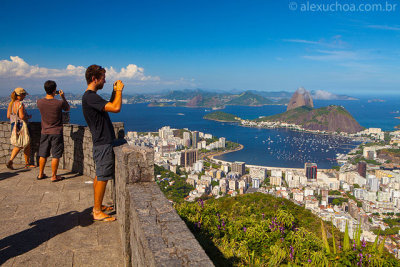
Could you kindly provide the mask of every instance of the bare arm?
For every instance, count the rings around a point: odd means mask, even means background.
[[[7,113],[7,118],[10,119],[11,111],[12,107],[12,103],[10,102],[8,106]]]
[[[18,109],[18,116],[20,119],[25,121],[29,119],[26,115],[25,109],[23,104],[22,106],[22,102],[21,104],[20,102],[21,108]]]
[[[61,90],[59,90],[60,94],[60,96],[64,102],[66,107],[65,111],[69,111],[70,109],[69,103],[68,102],[65,97],[64,92]]]
[[[109,112],[116,113],[120,112],[122,104],[122,91],[124,87],[124,83],[123,85],[122,81],[119,80],[114,83],[114,88],[112,96],[110,100],[111,101],[107,103],[104,108],[104,111]]]

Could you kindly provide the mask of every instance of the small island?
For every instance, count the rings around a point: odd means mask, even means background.
[[[227,113],[219,111],[217,111],[205,115],[203,118],[204,119],[217,121],[222,122],[240,122],[241,119],[238,117],[232,114]]]

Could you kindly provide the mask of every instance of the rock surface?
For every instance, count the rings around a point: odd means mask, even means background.
[[[287,111],[303,106],[311,107],[312,108],[314,107],[313,102],[311,95],[307,90],[302,87],[301,87],[293,94],[287,107]]]

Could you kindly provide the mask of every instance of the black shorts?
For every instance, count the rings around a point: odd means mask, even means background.
[[[41,134],[39,151],[38,152],[38,156],[46,158],[50,156],[50,151],[53,158],[61,158],[64,150],[63,134]]]
[[[100,181],[105,181],[110,180],[114,178],[114,174],[115,162],[114,156],[113,145],[111,144],[105,144],[103,145],[93,146],[93,158],[95,163],[97,180]]]

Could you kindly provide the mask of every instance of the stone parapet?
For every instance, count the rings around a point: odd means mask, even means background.
[[[118,221],[120,225],[123,251],[127,266],[213,266],[213,264],[188,228],[176,212],[172,205],[166,198],[159,188],[154,179],[154,149],[125,145],[114,148],[116,159],[116,172],[115,187]]]
[[[10,158],[13,147],[10,142],[11,132],[11,127],[9,122],[0,122],[0,163],[6,163]],[[38,165],[38,158],[37,154],[40,142],[40,136],[41,126],[40,122],[31,122],[27,124],[30,128],[31,136],[31,156],[30,160],[32,164]],[[14,161],[14,163],[19,164],[25,164],[24,155],[22,151],[20,151]]]

